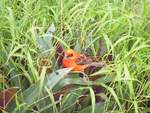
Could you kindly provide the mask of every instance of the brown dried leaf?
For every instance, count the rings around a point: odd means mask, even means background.
[[[37,69],[40,74],[41,71],[43,66],[47,67],[46,68],[46,73],[51,73],[52,71],[51,65],[48,57],[44,57],[40,58],[38,62]]]
[[[94,66],[95,67],[99,67],[101,68],[107,65],[106,64],[105,62],[90,62],[92,63],[88,64],[88,67]]]
[[[59,66],[61,66],[63,61],[64,55],[64,51],[62,47],[58,42],[56,45],[56,50],[55,57],[57,60]]]
[[[0,108],[2,109],[6,109],[8,105],[13,99],[16,94],[17,90],[17,88],[8,88],[10,89],[5,89],[1,91],[0,92]]]
[[[70,93],[69,92],[77,87],[78,86],[72,85],[74,84],[70,84],[68,85],[67,85],[63,87],[58,91],[54,93],[54,95],[55,101],[60,100],[58,99],[66,93]]]
[[[88,74],[93,73],[106,66],[106,62],[100,61],[102,62],[92,62],[88,64],[86,65],[88,65],[86,69],[85,67],[85,71],[84,69],[85,73],[90,73]]]

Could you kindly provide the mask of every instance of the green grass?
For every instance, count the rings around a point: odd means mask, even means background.
[[[108,112],[117,113],[145,113],[150,112],[150,66],[150,11],[150,0],[0,0],[0,76],[8,80],[8,82],[0,82],[0,86],[1,90],[13,87],[18,87],[18,90],[14,100],[9,105],[5,111],[11,113],[27,113],[31,112],[38,113],[85,113],[89,112],[94,113],[110,113]],[[104,51],[101,55],[102,59],[103,59],[112,52],[114,59],[104,68],[89,76],[93,76],[97,75],[102,76],[98,81],[94,82],[83,83],[81,79],[78,76],[71,73],[66,77],[66,73],[70,72],[69,69],[65,70],[58,70],[63,67],[58,67],[55,57],[55,45],[58,41],[65,49],[72,47],[77,51],[84,53],[86,50],[90,50],[90,55],[95,56],[99,51],[99,41],[103,41],[105,46]],[[56,29],[51,40],[49,51],[49,55],[46,56],[44,52],[40,50],[36,38],[35,30],[37,30],[40,36],[45,36],[46,31],[53,22]],[[90,85],[101,85],[105,90],[102,94],[105,100],[95,104],[95,95]],[[58,91],[62,87],[69,84],[75,84],[67,93],[59,100],[54,102],[53,94]],[[85,93],[83,92],[88,92],[89,98],[85,103],[84,107],[81,105],[78,109],[78,111],[74,110],[79,97]],[[45,76],[49,68],[53,71],[59,71],[56,75],[53,73],[48,76]],[[40,59],[44,58],[48,60],[48,65],[42,65]],[[65,36],[61,34],[65,32]],[[88,102],[92,104],[86,104]]]

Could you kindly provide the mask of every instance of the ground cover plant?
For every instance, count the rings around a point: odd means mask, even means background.
[[[146,113],[150,112],[150,58],[150,0],[0,0],[0,111],[6,113],[87,113]],[[85,65],[85,63],[89,57],[91,62],[90,62],[87,69],[77,72],[67,65],[64,66],[63,60],[67,50],[71,49],[79,54],[86,59],[78,59],[77,65],[82,65],[81,60]]]

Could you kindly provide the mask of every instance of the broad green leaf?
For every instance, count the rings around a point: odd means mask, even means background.
[[[54,23],[52,23],[48,29],[46,33],[47,34],[49,34],[55,32],[56,30]]]
[[[49,81],[46,82],[46,86],[50,88],[51,89],[61,80],[67,76],[69,76],[67,74],[73,69],[70,68],[62,68],[64,69],[60,69],[50,74],[49,73],[47,80]]]
[[[53,111],[54,113],[58,113],[57,107],[55,101],[54,96],[53,98],[53,93],[49,91],[51,90],[47,89],[49,88],[45,88],[48,94],[51,101],[52,101],[53,107]]]
[[[51,47],[51,43],[50,42],[52,38],[52,34],[47,34],[43,36],[45,37],[44,38],[40,37],[37,37],[36,39],[40,48],[40,50],[46,52],[50,50],[48,49],[53,49]]]
[[[51,89],[56,85],[57,85],[58,82],[62,79],[66,77],[67,75],[71,70],[71,68],[63,68],[65,69],[60,69],[55,71],[52,73],[48,75],[46,76],[48,76],[45,80],[42,87],[40,83],[40,81],[36,83],[31,85],[28,89],[23,92],[23,94],[24,102],[28,104],[28,105],[31,104],[38,98],[39,94],[40,93],[38,93],[41,88],[40,94],[41,93],[44,91],[44,87],[43,86],[45,86],[49,88],[50,89]],[[44,74],[44,69],[43,72]],[[42,76],[44,76],[43,74]]]
[[[94,113],[103,113],[104,111],[104,103],[102,102],[95,104],[95,109]],[[87,106],[87,107],[80,111],[78,112],[81,113],[92,113],[92,106]]]
[[[23,92],[23,95],[21,95],[23,98],[24,102],[28,105],[32,104],[37,98],[39,95],[38,91],[39,93],[39,83],[35,83],[37,84],[33,84],[27,89]]]
[[[77,86],[83,86],[94,85],[102,83],[105,84],[105,83],[114,82],[116,77],[114,76],[112,76],[108,75],[110,76],[105,76],[101,77],[98,79],[94,81],[85,81],[84,78],[74,78],[68,77],[64,79],[61,80],[54,88],[55,91],[59,90],[61,87],[71,84],[73,84]]]
[[[52,33],[55,32],[56,29],[53,23],[52,23],[50,27],[48,29],[44,36],[40,37],[37,32],[36,30],[35,32],[36,40],[41,50],[42,51],[46,52],[48,55],[49,52],[48,51],[53,48],[52,44],[52,40],[53,36]]]

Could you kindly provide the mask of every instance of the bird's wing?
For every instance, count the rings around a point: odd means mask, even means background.
[[[97,62],[95,61],[97,60],[91,57],[87,57],[84,55],[81,56],[77,58],[76,59],[76,64],[80,65],[84,65],[89,64],[93,62]]]

